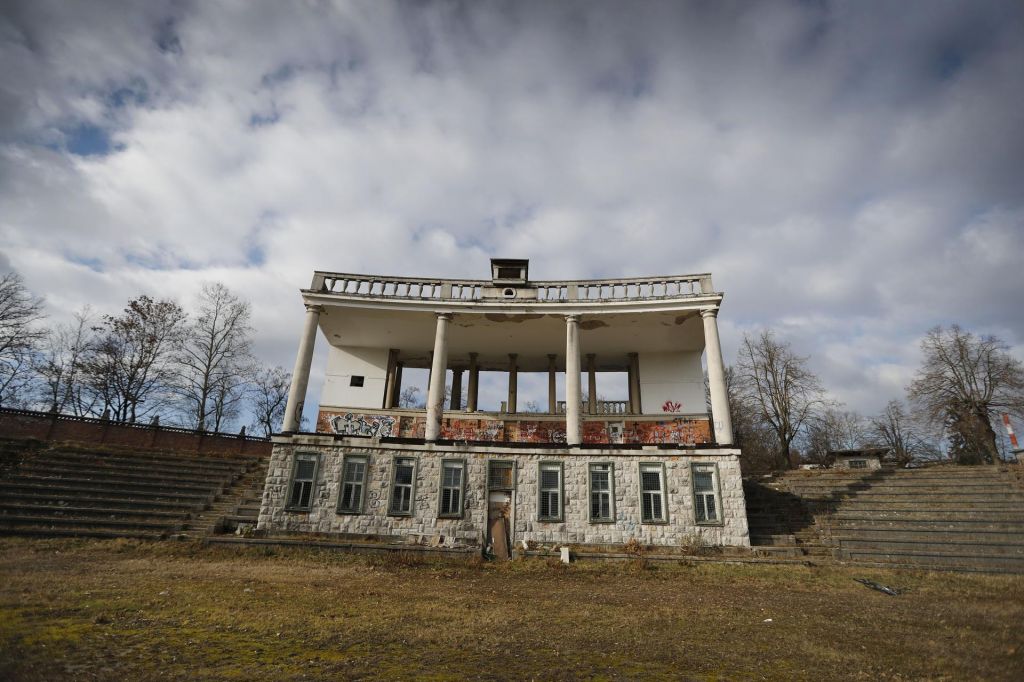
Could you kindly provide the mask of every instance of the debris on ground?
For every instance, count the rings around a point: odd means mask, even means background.
[[[886,586],[871,580],[862,578],[854,578],[854,580],[870,588],[891,596],[898,596],[906,591],[901,588],[897,588]]]

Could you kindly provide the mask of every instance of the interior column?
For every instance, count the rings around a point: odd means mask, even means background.
[[[402,371],[404,366],[404,362],[396,362],[394,388],[393,386],[392,403],[392,407],[400,407],[402,384]]]
[[[463,370],[459,369],[452,369],[452,375],[453,377],[451,391],[450,410],[455,411],[461,410],[462,388],[462,378]]]
[[[453,315],[446,313],[438,313],[437,318],[434,347],[428,391],[425,436],[425,441],[436,441],[440,434],[444,403],[445,375],[447,367],[447,326]]]
[[[733,436],[725,376],[724,363],[721,350],[717,322],[718,308],[700,311],[704,324],[704,329],[709,388],[714,426],[714,432],[715,442],[720,445],[728,445],[733,443]]]
[[[319,305],[306,304],[306,314],[303,331],[292,375],[282,428],[283,432],[298,432],[301,422],[315,342],[319,316],[323,309]]]
[[[394,407],[395,383],[397,368],[397,361],[398,349],[389,349],[386,373],[386,379],[382,407],[388,409]]]
[[[556,389],[557,385],[556,378],[557,372],[556,361],[557,357],[556,354],[548,354],[549,363],[548,364],[548,413],[553,414],[557,413],[557,393]]]
[[[579,315],[566,315],[566,439],[568,445],[580,445],[582,441],[581,436],[581,384],[579,342]]]
[[[475,412],[478,408],[478,391],[479,371],[477,361],[478,353],[474,352],[470,352],[468,388],[467,407],[467,412]]]
[[[509,355],[508,388],[507,413],[514,414],[517,412],[517,354],[511,352]]]
[[[632,352],[628,354],[629,358],[629,378],[630,400],[630,409],[632,414],[642,414],[641,393],[640,389],[639,368],[638,353]]]

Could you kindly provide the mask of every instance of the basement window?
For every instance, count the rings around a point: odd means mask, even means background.
[[[364,376],[356,375],[352,375],[350,378],[350,387],[364,387]]]
[[[389,511],[389,515],[400,516],[411,516],[413,512],[413,505],[415,482],[415,459],[401,457],[394,460],[392,483]]]
[[[722,522],[717,465],[692,465],[695,515],[696,523],[709,523],[713,524]]]
[[[368,473],[368,455],[350,455],[344,457],[342,468],[342,480],[337,512],[347,514],[358,514],[363,512]]]
[[[641,523],[667,523],[667,511],[665,501],[665,483],[664,465],[660,463],[640,464]]]
[[[449,518],[461,518],[463,514],[463,508],[465,473],[465,460],[442,460],[439,516]]]
[[[590,507],[590,522],[595,523],[605,523],[614,521],[613,465],[609,463],[592,463],[589,467]]]
[[[538,521],[563,521],[563,487],[562,464],[559,462],[543,463],[538,464],[539,469],[538,474],[539,482]]]
[[[287,509],[293,511],[307,511],[311,509],[315,484],[320,458],[319,454],[313,453],[297,453],[293,465],[291,480],[288,487],[289,495]]]

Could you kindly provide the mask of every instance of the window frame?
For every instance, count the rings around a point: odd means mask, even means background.
[[[513,491],[516,489],[517,469],[516,460],[498,459],[487,459],[486,487],[487,492],[494,491]],[[493,486],[491,478],[491,468],[492,464],[509,464],[511,473],[510,478],[511,487],[497,486]]]
[[[321,453],[308,451],[294,451],[293,456],[291,471],[286,489],[286,498],[285,511],[298,512],[310,512],[314,506],[321,461]],[[310,480],[309,504],[305,506],[295,504],[293,498],[293,490],[299,462],[304,461],[309,461],[310,457],[315,464]]]
[[[388,487],[389,492],[387,506],[387,516],[396,517],[412,517],[415,513],[415,500],[417,484],[418,470],[418,458],[402,455],[395,455],[392,460],[390,485]],[[409,511],[395,511],[393,507],[394,499],[394,493],[397,486],[397,471],[400,461],[409,461],[412,465],[412,472],[411,483],[409,484],[410,490]]]
[[[369,453],[345,453],[342,457],[338,495],[338,500],[336,506],[336,513],[340,514],[353,515],[364,514],[366,502],[371,462],[371,457]],[[343,509],[341,505],[344,497],[344,493],[346,482],[345,474],[347,464],[352,460],[362,460],[364,465],[363,475],[361,484],[362,486],[359,503],[356,509]]]
[[[644,462],[640,461],[637,466],[638,480],[638,489],[640,509],[640,523],[643,525],[667,525],[670,521],[667,478],[667,473],[665,463],[660,461],[656,462]],[[643,475],[645,467],[658,467],[660,471],[660,491],[662,502],[663,519],[655,519],[645,520],[643,510],[643,497],[645,492],[643,488]]]
[[[438,495],[438,518],[456,519],[460,519],[464,517],[465,509],[465,501],[467,485],[467,460],[463,458],[442,458],[440,469]],[[443,503],[443,495],[446,488],[444,481],[445,466],[452,464],[457,464],[461,465],[460,495],[458,512],[444,512],[442,507]]]
[[[588,501],[588,516],[590,524],[600,524],[615,523],[616,519],[614,463],[609,461],[588,462],[587,469]],[[609,510],[610,516],[606,518],[593,517],[593,497],[594,491],[592,485],[593,481],[592,476],[594,466],[608,466],[607,470],[609,482],[608,494],[609,496]]]
[[[565,495],[564,462],[556,460],[543,460],[537,462],[537,513],[536,517],[538,522],[553,522],[557,523],[564,522],[565,514]],[[558,515],[541,516],[541,499],[545,490],[551,490],[542,487],[542,473],[546,467],[556,467],[559,475],[558,496],[559,504]]]
[[[694,504],[694,521],[696,525],[707,526],[722,526],[725,524],[720,483],[721,485],[719,468],[717,462],[704,463],[696,462],[691,462],[690,466],[691,472],[691,486]],[[696,489],[696,472],[702,468],[710,468],[712,471],[713,486],[712,495],[714,496],[718,518],[714,520],[698,520],[697,515],[697,497],[698,493]],[[709,493],[700,493],[706,495]]]

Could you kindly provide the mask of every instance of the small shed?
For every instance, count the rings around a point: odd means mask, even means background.
[[[882,447],[865,448],[831,451],[827,453],[834,463],[834,467],[838,469],[880,469],[882,465],[882,460],[889,452],[889,448]]]

